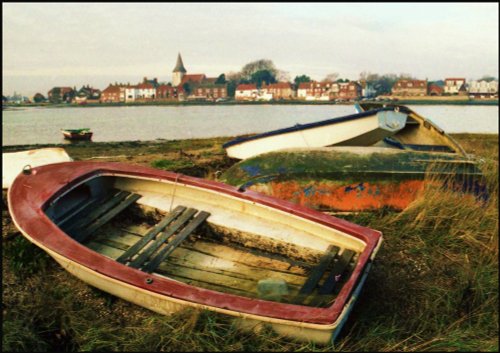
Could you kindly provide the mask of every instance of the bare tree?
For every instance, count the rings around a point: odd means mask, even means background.
[[[339,77],[339,73],[335,72],[327,75],[322,81],[324,82],[328,81],[329,82],[335,82],[338,78]]]

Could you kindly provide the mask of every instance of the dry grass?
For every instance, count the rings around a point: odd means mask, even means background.
[[[157,314],[87,286],[66,272],[44,253],[19,236],[5,208],[2,210],[3,262],[3,351],[77,351],[90,350],[113,351],[432,351],[498,351],[498,135],[455,135],[463,146],[485,160],[482,169],[486,176],[489,198],[485,202],[429,185],[419,198],[402,213],[380,212],[347,216],[349,220],[383,231],[385,241],[375,261],[360,298],[335,345],[323,346],[302,343],[280,337],[268,330],[258,335],[239,332],[227,317],[209,312],[190,310],[168,317]],[[134,157],[146,164],[158,158],[158,153],[167,153],[189,163],[178,163],[178,167],[194,174],[203,172],[208,178],[215,170],[228,166],[213,140],[199,141],[191,147],[184,145],[155,146],[152,160],[144,149],[143,155]],[[110,149],[101,146],[101,156],[128,154],[118,148]],[[79,150],[78,159],[84,159],[93,155]],[[179,153],[179,148],[190,156]]]

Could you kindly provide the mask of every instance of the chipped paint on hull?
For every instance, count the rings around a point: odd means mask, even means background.
[[[416,199],[420,191],[422,191],[425,185],[424,180],[407,180],[399,182],[370,182],[348,183],[340,181],[302,183],[292,180],[279,182],[275,181],[264,184],[259,183],[251,186],[250,189],[285,200],[288,200],[301,205],[321,210],[344,211],[360,211],[380,209],[386,207],[397,210],[401,210],[407,207],[412,201]]]
[[[431,182],[437,186],[473,194],[484,199],[487,194],[480,170],[475,162],[450,153],[436,153],[405,151],[376,147],[328,147],[291,150],[287,150],[260,155],[237,163],[221,176],[221,180],[229,184],[238,186],[242,189],[250,189],[308,207],[324,211],[368,211],[383,208],[402,210],[418,197],[420,191]]]

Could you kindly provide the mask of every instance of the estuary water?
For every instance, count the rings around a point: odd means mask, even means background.
[[[60,129],[91,128],[94,133],[92,140],[96,142],[127,141],[165,139],[169,140],[241,135],[266,131],[353,114],[355,106],[349,105],[229,105],[225,106],[143,106],[60,108],[32,107],[2,111],[2,145],[65,143]],[[498,106],[421,105],[409,106],[411,109],[434,122],[448,133],[498,133],[499,118]]]

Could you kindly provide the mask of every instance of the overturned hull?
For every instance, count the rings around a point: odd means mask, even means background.
[[[428,182],[458,190],[473,193],[482,197],[486,196],[485,183],[480,170],[474,161],[443,153],[417,152],[378,147],[330,147],[313,149],[292,149],[260,155],[240,162],[231,167],[221,176],[220,180],[243,189],[250,189],[278,198],[323,211],[369,211],[385,208],[401,211],[415,200]]]
[[[308,124],[300,124],[287,128],[272,131],[245,138],[238,138],[223,145],[229,157],[240,159],[250,158],[259,154],[290,148],[302,148],[319,147],[335,145],[356,146],[369,146],[384,138],[392,135],[405,126],[407,115],[389,109],[382,108],[370,111]]]
[[[67,162],[72,160],[63,148],[44,148],[40,149],[30,150],[25,151],[2,153],[2,189],[8,189],[18,174],[22,172],[23,168],[28,166],[33,167],[50,164],[52,163]]]

